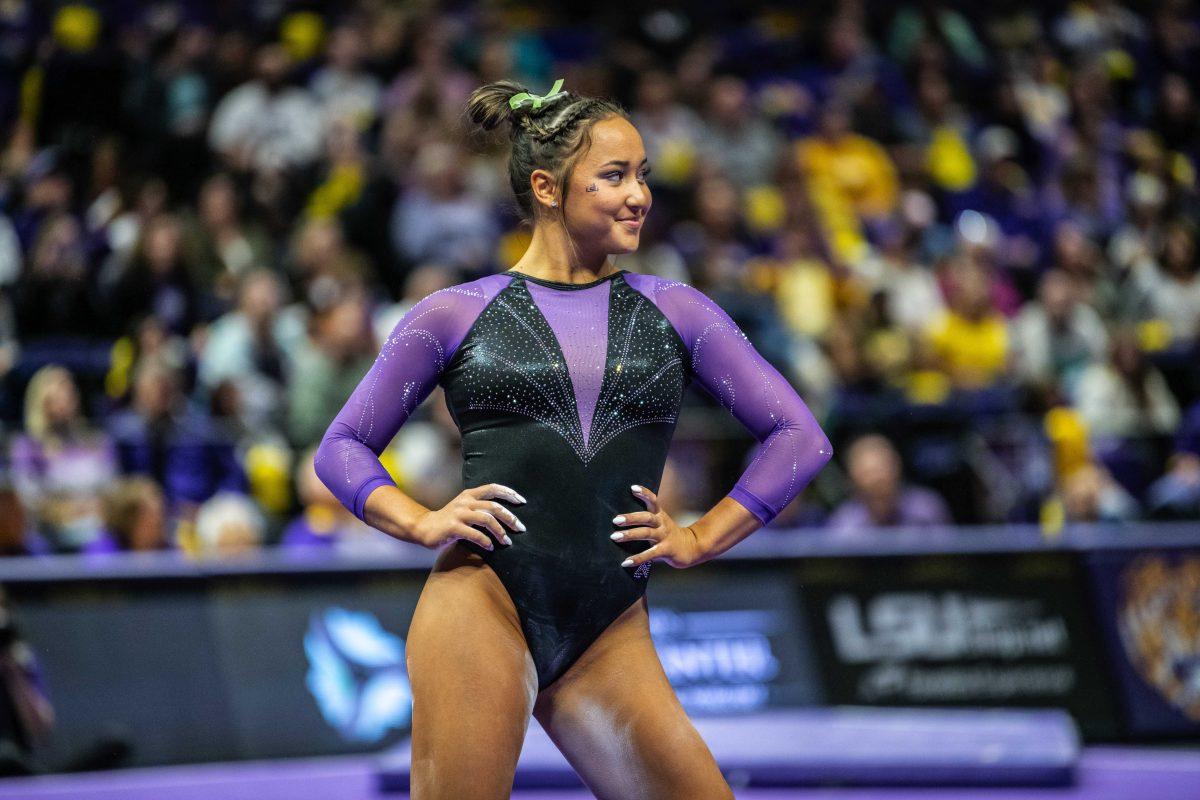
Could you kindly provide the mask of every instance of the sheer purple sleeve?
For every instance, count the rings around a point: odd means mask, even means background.
[[[375,361],[328,428],[315,454],[315,468],[319,477],[344,506],[362,520],[367,497],[376,487],[395,484],[378,459],[404,422],[436,386],[445,367],[480,312],[511,277],[491,276],[434,292],[415,304],[394,327]]]
[[[701,387],[736,417],[760,443],[755,456],[729,494],[766,525],[785,508],[832,457],[832,445],[795,389],[754,347],[729,315],[707,296],[687,284],[644,276],[631,276],[636,289],[649,288],[651,298],[676,329],[690,352],[691,372]],[[652,283],[637,279],[652,278]]]

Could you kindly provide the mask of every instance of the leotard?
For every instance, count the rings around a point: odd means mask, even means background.
[[[318,475],[348,509],[362,519],[367,496],[377,487],[394,483],[377,458],[409,415],[439,383],[462,440],[464,488],[495,482],[514,488],[526,498],[526,505],[497,500],[516,513],[528,530],[510,535],[513,544],[489,551],[465,541],[460,543],[482,556],[512,596],[542,689],[562,674],[618,615],[644,594],[650,566],[621,568],[624,556],[651,546],[648,542],[615,543],[610,538],[613,516],[646,509],[629,490],[634,483],[657,492],[684,391],[693,379],[728,410],[760,441],[756,454],[729,494],[764,524],[776,516],[831,457],[831,444],[796,391],[755,349],[730,317],[705,294],[686,284],[622,270],[586,284],[559,283],[509,271],[435,291],[414,305],[394,328],[373,365],[329,427],[315,456]]]

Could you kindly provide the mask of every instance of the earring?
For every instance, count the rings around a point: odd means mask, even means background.
[[[557,200],[553,200],[551,203],[551,207],[557,208],[559,204]]]

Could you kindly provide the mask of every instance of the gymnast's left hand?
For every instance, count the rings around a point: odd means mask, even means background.
[[[648,561],[663,561],[676,568],[690,567],[704,560],[703,549],[694,531],[689,527],[681,527],[660,507],[656,495],[645,486],[631,486],[631,492],[646,505],[647,510],[622,514],[613,519],[613,524],[623,529],[613,533],[611,537],[614,541],[621,542],[644,540],[654,542],[652,546],[642,552],[630,556],[621,563],[621,567],[634,568]]]

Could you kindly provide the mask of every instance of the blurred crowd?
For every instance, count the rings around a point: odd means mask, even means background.
[[[505,141],[467,129],[465,98],[483,82],[512,77],[541,93],[559,76],[569,91],[611,97],[628,108],[647,145],[654,202],[638,250],[617,265],[688,282],[715,298],[803,395],[832,439],[838,457],[772,527],[830,526],[850,537],[871,526],[1036,522],[1052,533],[1073,522],[1200,518],[1200,268],[1197,252],[1200,59],[1200,8],[1183,0],[1128,6],[1106,0],[1043,3],[875,2],[655,4],[609,11],[600,4],[289,2],[285,0],[38,3],[0,2],[0,407],[5,455],[0,483],[0,550],[6,554],[171,549],[227,556],[277,544],[307,552],[392,545],[343,510],[313,474],[312,450],[404,311],[431,291],[512,266],[529,241],[505,182]],[[663,503],[681,520],[694,519],[732,487],[756,444],[710,397],[690,392],[662,487]],[[403,490],[438,507],[461,489],[457,433],[437,389],[381,457]]]

